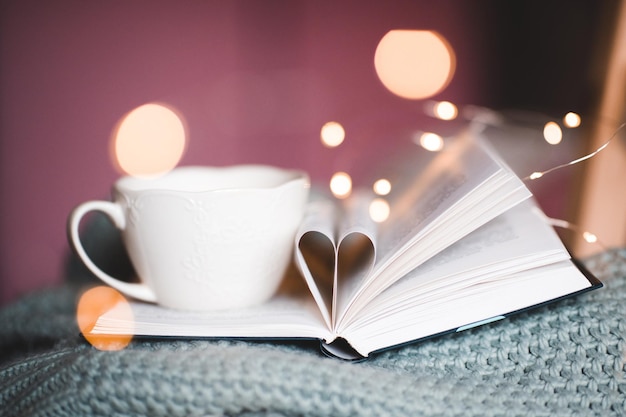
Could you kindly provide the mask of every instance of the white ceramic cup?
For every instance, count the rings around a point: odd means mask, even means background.
[[[203,167],[181,167],[155,179],[123,177],[113,186],[113,201],[89,201],[81,204],[73,210],[68,219],[69,240],[84,264],[102,281],[128,296],[172,308],[191,310],[212,310],[244,307],[262,303],[271,297],[277,290],[292,256],[295,234],[303,215],[310,187],[308,176],[303,172],[262,165],[241,165],[221,168]],[[79,235],[79,225],[84,215],[93,210],[107,214],[121,231],[126,249],[141,283],[127,283],[110,276],[93,263],[82,246]]]

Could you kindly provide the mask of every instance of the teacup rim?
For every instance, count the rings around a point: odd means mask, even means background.
[[[120,191],[126,193],[135,193],[158,192],[173,193],[194,194],[224,192],[254,192],[276,190],[288,186],[293,183],[304,182],[304,188],[310,188],[310,178],[308,173],[302,169],[288,168],[265,164],[237,164],[235,165],[214,166],[206,165],[189,165],[179,166],[163,174],[149,177],[143,177],[128,175],[119,178],[113,185],[114,190]],[[162,181],[168,177],[182,172],[193,171],[213,172],[243,170],[245,169],[252,170],[265,170],[279,173],[286,174],[286,180],[272,186],[260,186],[248,187],[238,186],[219,188],[210,188],[194,190],[184,190],[177,188],[162,186],[147,187],[146,184]],[[142,183],[142,187],[132,186],[130,185],[135,182]]]

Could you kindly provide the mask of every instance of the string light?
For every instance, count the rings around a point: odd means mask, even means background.
[[[564,116],[563,121],[565,126],[569,128],[575,128],[580,126],[581,124],[581,117],[577,114],[573,112],[569,112]]]
[[[352,180],[349,174],[342,172],[336,172],[332,177],[330,183],[330,189],[334,196],[338,198],[347,198],[351,194],[352,188]]]
[[[326,147],[333,148],[338,146],[344,141],[345,137],[345,130],[341,124],[335,121],[331,121],[324,124],[321,129],[320,136],[322,142]]]
[[[536,171],[521,180],[525,181],[538,179],[548,174],[559,169],[577,164],[593,157],[606,148],[617,135],[626,125],[624,122],[618,127],[607,141],[591,153],[566,163],[558,165],[544,171]],[[337,172],[330,181],[331,192],[338,198],[346,198],[352,193],[352,179],[346,172]],[[577,233],[588,243],[603,246],[597,235],[589,231],[584,231],[574,224],[565,220],[550,218],[544,215],[546,221],[552,226],[571,230]],[[421,146],[426,150],[435,152],[444,148],[444,139],[439,135],[433,132],[421,132],[413,136],[413,142]],[[453,120],[459,113],[457,107],[449,102],[440,102],[429,105],[425,110],[428,115],[443,120]],[[384,198],[376,198],[371,203],[369,209],[372,220],[376,222],[383,222],[390,216],[390,205]],[[543,134],[544,138],[549,144],[556,145],[562,141],[563,133],[559,125],[551,120],[544,125]],[[501,124],[501,119],[494,117],[483,117],[486,115],[497,114],[488,109],[483,112],[477,112],[471,115],[464,113],[464,117],[474,123],[481,125],[492,125],[496,126]],[[387,195],[391,189],[391,183],[386,179],[379,179],[373,184],[373,189],[376,194],[382,196]],[[581,117],[573,112],[568,112],[563,118],[563,125],[569,128],[579,127],[581,123]]]
[[[543,130],[543,134],[546,141],[547,142],[552,145],[558,145],[562,140],[562,131],[558,124],[552,121],[546,123]]]
[[[598,242],[598,239],[596,235],[590,232],[585,231],[584,233],[583,231],[583,238],[589,243],[594,243]]]
[[[391,191],[391,184],[389,180],[383,178],[376,181],[373,186],[373,189],[376,194],[381,196],[388,195]]]
[[[375,198],[370,204],[369,208],[369,212],[371,219],[375,222],[379,223],[383,222],[389,218],[390,212],[390,205],[385,199],[381,198]]]
[[[625,122],[618,127],[607,141],[594,151],[584,156],[569,162],[551,168],[545,171],[535,171],[523,179],[523,181],[539,179],[545,175],[559,169],[579,163],[591,158],[606,148],[617,135],[626,125]],[[473,111],[464,116],[473,123],[477,123],[481,125],[491,125],[498,126],[501,124],[496,112],[489,109],[479,109],[472,106]],[[434,133],[427,132],[413,138],[414,142],[431,151],[437,151],[443,149],[443,139]],[[555,145],[561,142],[562,138],[562,131],[557,123],[552,121],[545,124],[543,132],[545,140],[549,143]],[[571,128],[580,126],[581,122],[581,117],[577,114],[573,112],[568,112],[564,117],[564,124]],[[437,117],[433,109],[433,112],[426,111],[430,116]]]
[[[522,180],[524,181],[537,179],[549,173],[559,169],[579,163],[588,159],[594,156],[606,148],[619,132],[623,128],[626,126],[625,122],[616,129],[616,130],[606,142],[594,151],[582,157],[566,163],[556,166],[545,171],[534,172],[530,175]]]
[[[458,114],[458,110],[456,106],[452,103],[448,101],[442,101],[435,104],[433,110],[435,117],[439,118],[439,119],[448,121],[456,118]]]
[[[587,231],[583,231],[576,225],[568,221],[560,219],[551,218],[544,215],[544,217],[549,224],[554,227],[558,227],[570,230],[581,235],[584,240],[588,243],[594,244],[598,244],[603,247],[604,247],[595,234],[591,232]]]
[[[537,207],[533,208],[533,212],[543,219],[546,223],[553,227],[557,227],[569,230],[581,235],[584,240],[588,243],[594,244],[598,244],[603,247],[597,236],[593,233],[588,231],[582,231],[580,227],[568,221],[561,219],[552,218],[547,216],[542,210]]]
[[[431,132],[425,132],[420,135],[414,138],[414,142],[418,144],[428,151],[435,152],[440,151],[442,148],[443,150],[444,142],[443,138],[439,135],[435,133]]]

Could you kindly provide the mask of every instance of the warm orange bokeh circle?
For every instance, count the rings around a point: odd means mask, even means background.
[[[132,332],[126,332],[129,334],[114,335],[96,334],[92,333],[97,320],[104,313],[115,307],[116,313],[129,323],[133,323],[133,315],[129,304],[125,298],[119,292],[112,288],[105,286],[99,286],[91,289],[82,294],[78,303],[76,315],[78,326],[85,339],[97,349],[110,351],[123,349],[129,344],[132,339]]]

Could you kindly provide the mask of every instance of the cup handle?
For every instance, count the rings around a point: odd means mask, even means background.
[[[94,264],[86,252],[80,240],[79,231],[80,222],[84,215],[91,211],[101,211],[112,219],[116,227],[122,230],[126,227],[126,221],[121,206],[115,203],[103,201],[88,201],[77,206],[70,215],[68,222],[68,231],[69,239],[75,251],[90,271],[105,283],[126,295],[141,300],[151,302],[156,302],[156,295],[146,284],[129,283],[121,281],[107,274]]]

